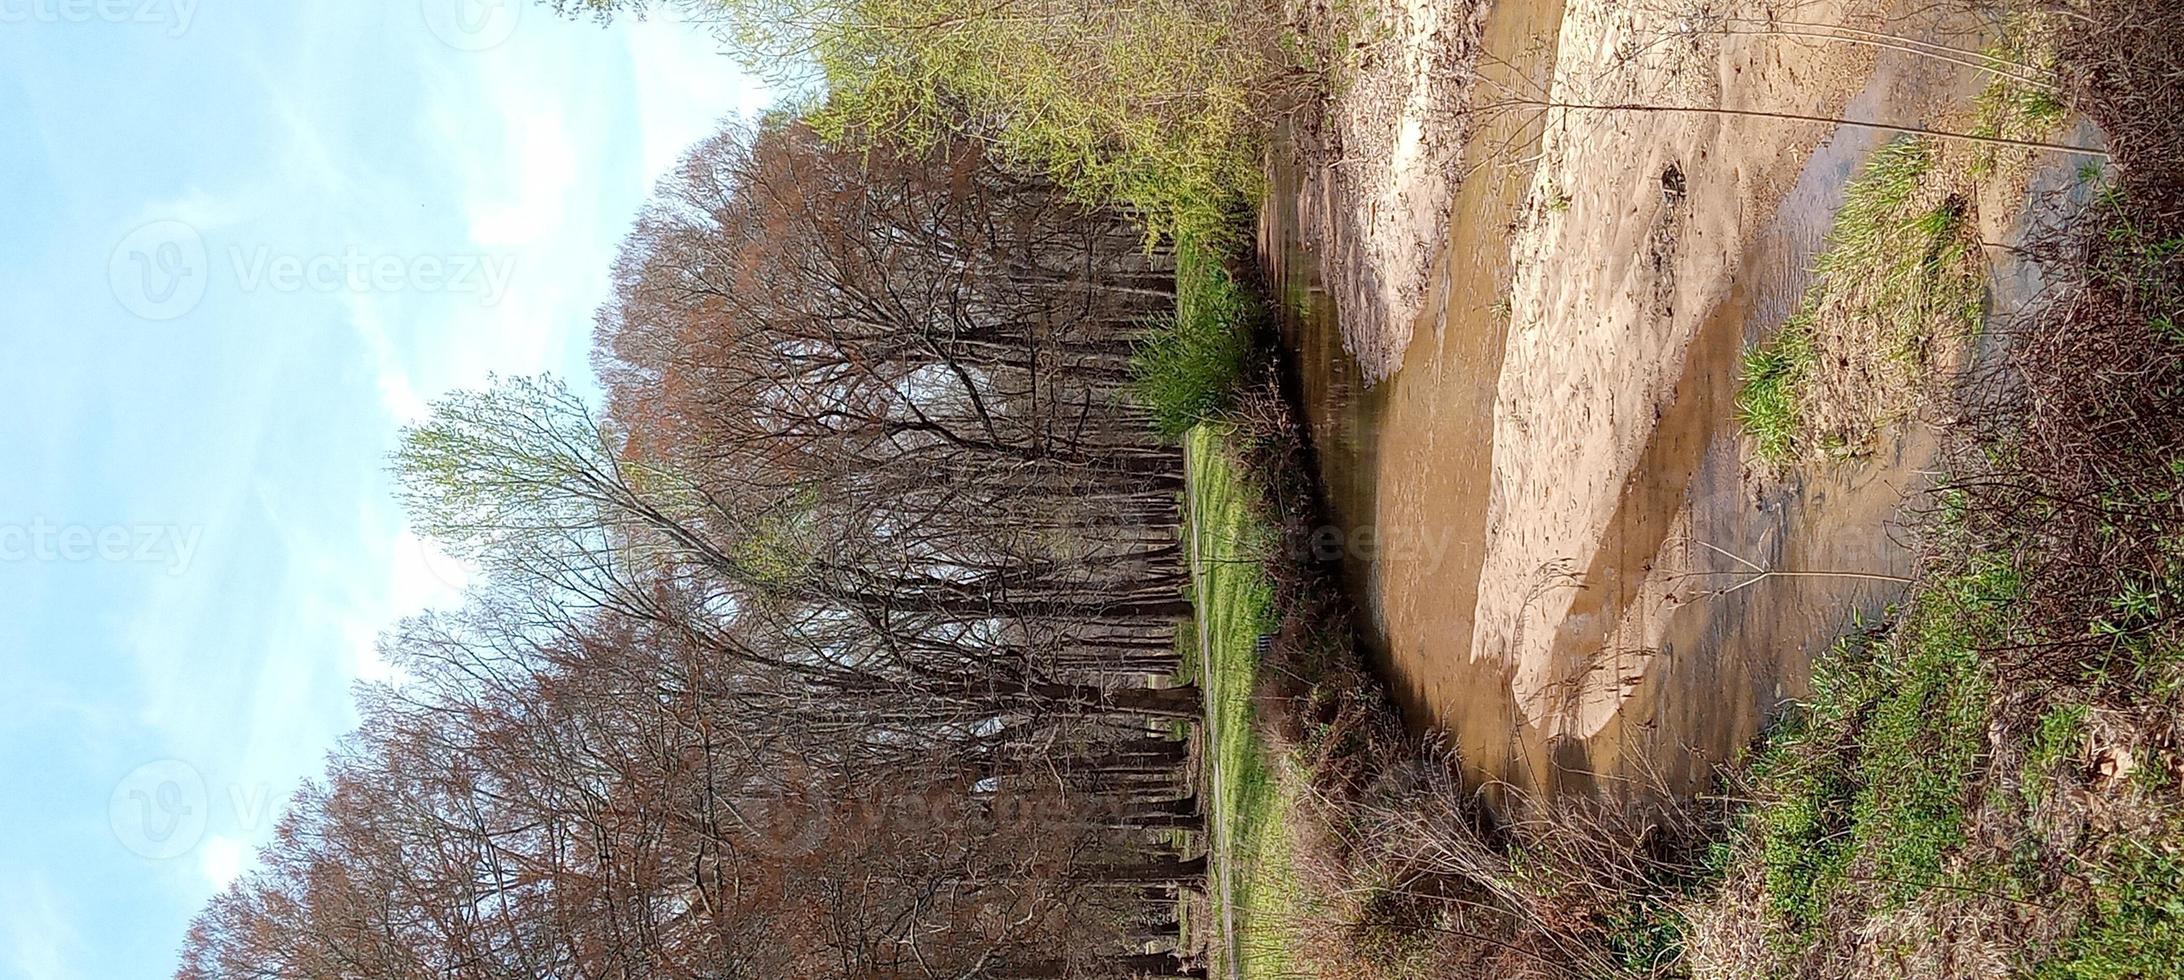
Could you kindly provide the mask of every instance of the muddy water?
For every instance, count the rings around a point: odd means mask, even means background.
[[[1366,618],[1364,640],[1415,727],[1447,732],[1472,780],[1546,793],[1633,786],[1689,793],[1750,740],[1785,700],[1805,693],[1811,657],[1861,619],[1875,619],[1902,588],[1884,577],[1910,574],[1912,559],[1900,517],[1925,487],[1935,441],[1915,427],[1860,465],[1779,480],[1746,473],[1733,421],[1735,370],[1741,349],[1793,311],[1846,183],[1883,136],[1845,126],[1811,154],[1765,224],[1747,239],[1732,290],[1703,320],[1667,401],[1620,493],[1605,541],[1593,554],[1573,557],[1574,604],[1554,633],[1555,676],[1618,670],[1622,701],[1605,725],[1580,737],[1549,732],[1517,704],[1507,666],[1470,657],[1493,474],[1492,414],[1503,358],[1509,229],[1531,177],[1525,119],[1491,120],[1472,145],[1494,147],[1493,159],[1473,162],[1456,203],[1435,297],[1394,377],[1369,388],[1342,346],[1337,311],[1321,286],[1313,254],[1340,254],[1298,238],[1298,165],[1278,148],[1272,156],[1273,194],[1261,220],[1261,252],[1283,304],[1283,322],[1353,591]],[[1554,63],[1561,4],[1555,0],[1500,0],[1488,21],[1485,63],[1501,85],[1542,84]],[[1915,123],[1926,105],[1963,94],[1884,58],[1844,116]],[[1658,562],[1668,558],[1696,572],[1673,583],[1663,642],[1629,661],[1600,662]],[[1800,572],[1754,579],[1752,568]]]
[[[1301,394],[1328,494],[1331,519],[1342,532],[1349,581],[1365,619],[1363,637],[1413,726],[1448,731],[1468,764],[1491,776],[1504,771],[1522,725],[1503,668],[1467,660],[1485,538],[1492,459],[1491,419],[1508,320],[1498,307],[1509,272],[1506,230],[1532,178],[1526,160],[1537,137],[1535,118],[1506,113],[1484,124],[1471,143],[1495,152],[1466,152],[1466,174],[1452,211],[1449,244],[1437,261],[1435,289],[1398,373],[1369,389],[1357,364],[1345,352],[1333,303],[1321,285],[1313,254],[1341,254],[1338,248],[1299,241],[1298,167],[1279,147],[1273,155],[1272,194],[1262,216],[1261,250],[1284,307],[1284,334],[1299,367]],[[1560,0],[1499,0],[1484,25],[1482,81],[1518,91],[1543,91],[1553,64],[1561,13]]]

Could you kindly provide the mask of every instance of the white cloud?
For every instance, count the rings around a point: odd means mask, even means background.
[[[420,537],[406,526],[396,535],[390,579],[391,604],[404,612],[420,610],[429,606],[447,607],[459,600],[461,591],[474,581],[479,572],[473,563],[446,554],[436,543]]]
[[[166,199],[146,202],[134,220],[139,224],[156,221],[181,221],[203,235],[236,225],[247,218],[253,205],[243,194],[214,194],[192,186],[181,195]]]
[[[499,157],[486,179],[472,181],[468,212],[471,240],[490,252],[528,246],[564,232],[568,204],[577,187],[577,148],[556,106],[539,104],[527,78],[487,75],[480,93],[499,117],[500,141],[496,151],[485,155]]]
[[[223,890],[246,870],[253,860],[250,846],[235,838],[221,834],[213,834],[204,838],[198,846],[199,871],[206,883],[215,891]]]
[[[734,59],[722,53],[700,28],[665,17],[627,25],[626,39],[634,69],[644,170],[653,181],[664,175],[692,144],[714,133],[723,117],[730,113],[749,118],[761,113],[774,99],[773,92],[741,70]]]
[[[434,542],[421,538],[406,526],[396,531],[386,549],[388,574],[382,603],[353,609],[340,627],[350,652],[350,674],[358,680],[377,682],[397,680],[401,673],[380,654],[379,638],[384,628],[399,618],[432,609],[454,609],[462,603],[462,591],[479,573],[473,564],[447,555]]]
[[[382,303],[374,293],[350,292],[341,296],[348,321],[368,348],[373,359],[374,380],[381,399],[381,407],[398,422],[407,423],[421,420],[429,414],[428,400],[421,394],[402,353],[397,350],[396,339],[382,312]]]

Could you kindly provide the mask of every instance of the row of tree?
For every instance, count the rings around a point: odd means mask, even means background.
[[[839,150],[797,123],[707,140],[663,186],[625,245],[596,337],[605,410],[551,379],[516,379],[448,398],[406,435],[395,462],[414,525],[484,572],[463,609],[405,621],[382,644],[403,679],[362,692],[362,728],[295,802],[257,868],[212,902],[189,934],[181,975],[187,977],[1032,978],[1203,976],[1174,947],[1178,891],[1203,887],[1204,863],[1175,844],[1199,820],[1187,763],[1197,690],[1173,684],[1175,623],[1186,613],[1178,538],[1181,460],[1126,397],[1134,338],[1174,307],[1172,266],[1123,218],[996,167],[968,141],[921,150]]]

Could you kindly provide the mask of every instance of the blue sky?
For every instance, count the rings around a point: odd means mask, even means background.
[[[757,111],[766,97],[696,32],[673,23],[569,24],[517,1],[0,0],[0,603],[0,979],[164,977],[190,917],[268,835],[282,800],[354,723],[348,685],[380,671],[373,638],[397,616],[451,600],[464,570],[429,553],[406,532],[383,467],[399,429],[439,393],[499,373],[550,371],[585,379],[591,312],[603,298],[613,251],[655,179],[726,113]]]

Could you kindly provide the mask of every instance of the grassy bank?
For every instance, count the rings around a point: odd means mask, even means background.
[[[1522,824],[1497,824],[1458,783],[1444,747],[1410,736],[1358,650],[1335,566],[1312,560],[1310,542],[1330,530],[1303,429],[1264,361],[1263,303],[1225,267],[1188,248],[1179,252],[1180,313],[1171,333],[1151,340],[1138,364],[1143,395],[1165,423],[1184,422],[1199,681],[1208,699],[1204,742],[1213,899],[1201,945],[1219,977],[1309,976],[1397,980],[1519,975],[1548,963],[1608,975],[1657,953],[1665,893],[1645,880],[1669,866],[1659,849],[1628,844],[1642,832],[1620,813],[1580,807],[1534,814]]]
[[[1986,261],[1979,232],[1981,207],[2012,213],[2020,208],[2033,153],[2025,148],[1930,137],[1903,137],[1884,145],[1850,184],[1812,272],[1811,284],[1797,309],[1766,341],[1747,350],[1736,400],[1738,418],[1758,460],[1778,469],[1806,460],[1855,458],[1870,453],[1883,430],[1933,404],[1929,383],[1958,365],[1984,320]],[[2045,138],[2062,120],[2065,112],[2056,87],[2027,84],[2022,76],[2053,78],[2054,52],[2043,39],[2050,20],[2027,14],[2010,21],[2011,33],[1983,56],[1992,63],[2025,66],[1991,80],[1958,126],[1977,137],[2023,140]]]
[[[1961,408],[1946,427],[1955,447],[1923,541],[1927,570],[1888,623],[1845,641],[1815,666],[1813,697],[1770,737],[1749,777],[1750,807],[1735,826],[1721,890],[1694,904],[1691,960],[1698,975],[2164,977],[2184,975],[2184,772],[2175,723],[2184,715],[2184,422],[2175,396],[2184,390],[2184,351],[2170,326],[2184,313],[2184,235],[2161,230],[2163,212],[2107,188],[2074,230],[2037,245],[2060,288],[2031,315],[1991,326],[2006,333],[1998,363],[1976,364],[1949,395]]]
[[[2051,287],[2034,308],[1981,322],[1951,269],[1986,270],[1924,202],[2008,171],[2008,158],[1896,144],[1883,151],[1853,188],[1802,311],[1749,358],[1738,407],[1755,455],[1776,466],[1829,465],[1891,421],[1884,411],[1926,408],[1948,442],[1933,510],[1921,527],[1925,571],[1888,620],[1842,642],[1814,666],[1813,696],[1768,736],[1740,783],[1747,806],[1724,828],[1717,885],[1685,902],[1684,970],[1696,976],[1902,976],[2167,977],[2184,975],[2184,770],[2176,721],[2184,715],[2184,355],[2174,326],[2184,314],[2184,223],[2173,176],[2177,134],[2147,119],[2184,92],[2153,65],[2174,62],[2183,15],[2097,3],[2073,34],[2056,36],[2055,90],[1994,84],[1978,104],[1982,131],[2022,135],[2062,117],[2061,90],[2120,141],[2113,178],[2089,167],[2093,204],[2068,225],[2027,246]],[[1892,338],[1962,336],[1975,329],[1999,332],[1993,355],[1905,359]],[[1888,326],[1891,335],[1842,329],[1845,311]],[[1866,384],[1844,383],[1844,366],[1864,364]]]
[[[1140,395],[1165,431],[1179,431],[1186,453],[1188,527],[1196,616],[1197,676],[1208,700],[1204,736],[1212,903],[1203,944],[1215,976],[1257,977],[1446,975],[1382,971],[1373,962],[1409,958],[1424,922],[1384,907],[1392,882],[1375,845],[1356,846],[1368,823],[1362,806],[1365,787],[1380,783],[1393,764],[1418,754],[1358,656],[1333,571],[1302,560],[1306,538],[1322,525],[1317,490],[1300,430],[1273,379],[1266,303],[1235,259],[1187,235],[1178,242],[1178,315],[1172,328],[1149,339],[1136,361]]]
[[[1206,699],[1208,827],[1216,860],[1211,890],[1218,932],[1213,946],[1216,975],[1227,976],[1227,960],[1234,956],[1240,977],[1282,977],[1295,975],[1293,930],[1299,893],[1288,822],[1295,787],[1280,769],[1287,763],[1262,735],[1255,694],[1260,687],[1258,638],[1275,629],[1274,590],[1263,566],[1270,535],[1253,508],[1254,487],[1234,455],[1231,426],[1216,422],[1193,428],[1186,436],[1191,551]]]
[[[1264,487],[1244,465],[1236,411],[1247,377],[1260,368],[1254,353],[1263,305],[1234,268],[1237,260],[1220,244],[1241,239],[1240,229],[1204,236],[1187,232],[1176,240],[1177,312],[1173,323],[1147,337],[1133,361],[1137,394],[1160,430],[1183,443],[1186,459],[1187,546],[1194,584],[1193,662],[1206,702],[1201,796],[1206,806],[1211,872],[1204,948],[1213,976],[1282,977],[1298,975],[1293,930],[1299,891],[1289,821],[1297,788],[1283,752],[1266,737],[1270,722],[1262,716],[1262,638],[1278,629],[1277,595],[1267,564],[1278,548],[1277,533],[1264,521]]]
[[[1978,329],[1984,283],[1975,216],[1950,171],[1941,147],[1929,139],[1901,139],[1886,146],[1852,185],[1814,271],[1814,282],[1800,307],[1768,343],[1752,348],[1745,357],[1743,382],[1737,400],[1739,417],[1760,458],[1779,467],[1810,456],[1842,457],[1866,454],[1878,429],[1919,404],[1918,385]]]

